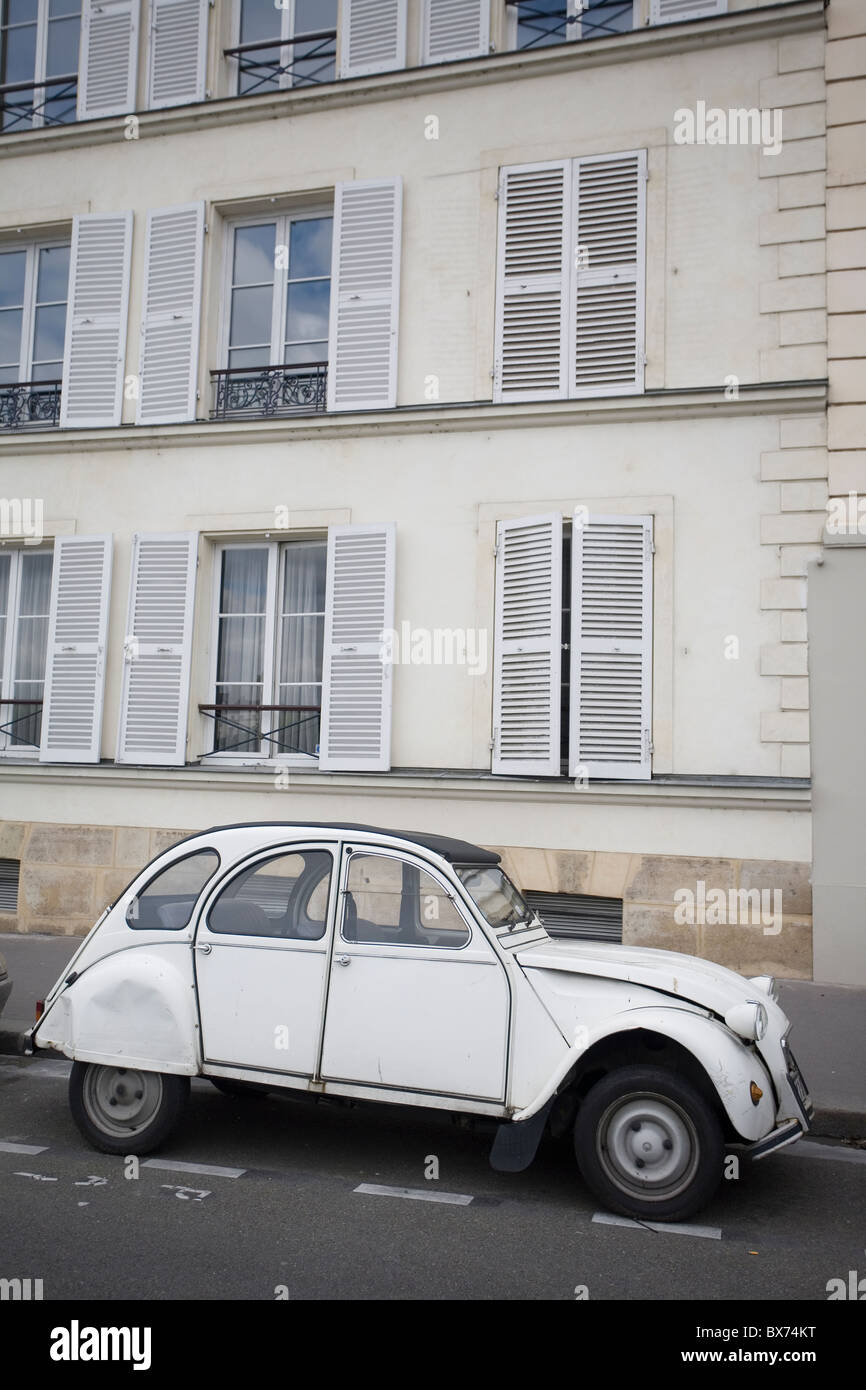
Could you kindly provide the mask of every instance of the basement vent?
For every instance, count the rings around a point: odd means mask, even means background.
[[[576,894],[560,894],[529,890],[523,893],[528,903],[538,913],[551,936],[622,943],[622,899]]]
[[[0,912],[18,913],[18,892],[20,865],[17,860],[5,859],[0,859]]]

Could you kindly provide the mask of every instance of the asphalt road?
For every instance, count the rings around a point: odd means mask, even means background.
[[[61,1060],[0,1058],[0,1278],[41,1278],[45,1300],[186,1300],[362,1299],[573,1300],[582,1285],[590,1300],[827,1300],[827,1280],[866,1274],[866,1151],[806,1140],[726,1180],[712,1206],[679,1231],[607,1223],[577,1174],[568,1141],[546,1141],[534,1165],[522,1175],[495,1174],[487,1164],[488,1140],[438,1117],[400,1108],[313,1106],[281,1096],[238,1101],[195,1079],[186,1120],[159,1154],[141,1162],[138,1177],[125,1177],[125,1161],[91,1151],[75,1129],[66,1102],[67,1063]],[[436,1158],[439,1179],[425,1177]]]

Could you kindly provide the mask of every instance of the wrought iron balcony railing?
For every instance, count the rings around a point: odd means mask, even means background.
[[[53,127],[66,124],[76,119],[77,73],[73,73],[38,81],[22,81],[0,85],[0,131],[6,133],[34,127]]]
[[[62,380],[0,384],[0,430],[10,429],[14,430],[30,428],[41,429],[56,426],[59,422]]]
[[[334,81],[336,77],[336,29],[312,32],[285,39],[279,38],[242,44],[222,50],[225,57],[236,61],[238,69],[238,94],[242,95],[288,87],[318,85]]]
[[[588,0],[587,7],[578,13],[570,15],[563,13],[553,14],[524,0],[506,0],[507,9],[517,11],[518,34],[516,47],[521,50],[531,49],[571,40],[610,36],[633,30],[633,0],[592,0]]]
[[[288,753],[299,754],[315,758],[319,740],[319,727],[321,716],[321,705],[266,704],[198,704],[199,713],[215,720],[215,746],[213,752],[252,752],[257,754],[262,743],[269,745],[269,751],[261,755],[265,757]],[[276,726],[269,731],[263,730],[261,715],[270,713],[297,716],[282,723],[274,721]],[[254,718],[243,723],[230,716],[252,714]]]
[[[22,708],[24,712],[15,714],[8,720],[0,724],[0,747],[4,736],[8,737],[10,747],[26,748],[39,746],[43,703],[43,699],[0,699],[0,710],[4,707]],[[23,728],[17,727],[23,724]]]
[[[253,368],[240,368],[212,371],[213,397],[211,420],[246,418],[276,418],[321,413],[326,410],[327,390],[327,362],[317,362],[302,366],[282,365]]]

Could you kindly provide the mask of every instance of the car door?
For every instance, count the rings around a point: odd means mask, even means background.
[[[445,876],[411,856],[366,847],[344,850],[340,899],[330,971],[321,1070],[322,1079],[502,1102],[505,1097],[510,1004],[510,989],[504,966],[488,940],[458,902]]]
[[[204,1062],[311,1077],[315,1072],[320,1047],[337,846],[318,843],[280,847],[254,859],[236,872],[207,905],[197,931],[195,959]]]

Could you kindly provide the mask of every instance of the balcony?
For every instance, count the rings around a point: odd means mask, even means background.
[[[247,95],[289,87],[320,85],[334,81],[336,77],[335,65],[337,29],[330,29],[301,34],[296,37],[279,38],[242,44],[223,50],[224,57],[236,61],[238,73],[238,95]]]
[[[327,405],[327,362],[317,362],[301,366],[280,365],[257,368],[236,368],[211,372],[213,399],[211,420],[266,419],[311,415],[325,412]]]
[[[0,384],[0,430],[44,429],[58,426],[59,420],[62,380]]]
[[[0,132],[5,133],[27,129],[65,125],[76,120],[77,74],[73,73],[37,81],[28,80],[0,85]]]

